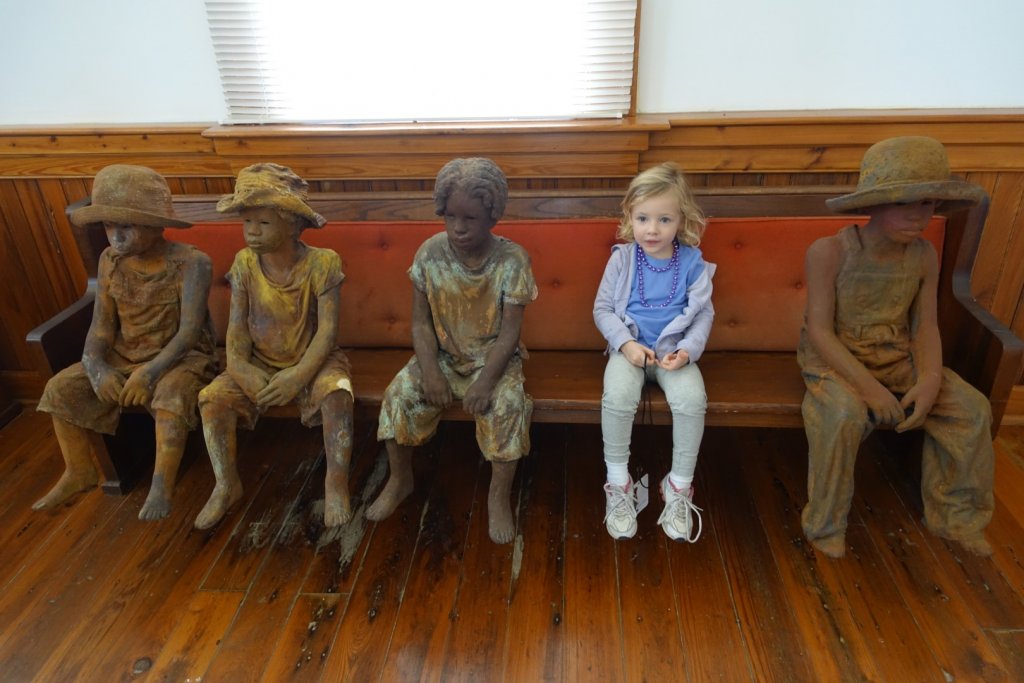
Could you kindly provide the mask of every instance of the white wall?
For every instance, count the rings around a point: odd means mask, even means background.
[[[638,110],[645,113],[707,111],[830,109],[1024,107],[1024,3],[1020,0],[858,0],[852,3],[823,0],[643,0],[638,71]]]
[[[859,0],[855,4],[816,0],[643,0],[637,108],[644,113],[693,111],[864,108],[1024,107],[1024,0]],[[215,122],[226,116],[203,0],[0,0],[0,125],[51,124],[129,124]]]
[[[51,124],[105,124],[213,122],[225,117],[225,108],[203,0],[0,0],[0,125]]]

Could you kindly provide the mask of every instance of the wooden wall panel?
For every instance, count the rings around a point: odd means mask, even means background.
[[[42,387],[25,350],[24,337],[30,329],[72,302],[85,288],[85,275],[63,207],[88,195],[95,171],[110,163],[147,164],[167,176],[173,194],[216,195],[230,192],[236,170],[256,161],[287,163],[310,181],[312,192],[429,191],[436,171],[449,157],[490,155],[508,172],[512,190],[624,188],[636,171],[666,160],[681,163],[697,187],[814,185],[843,186],[855,184],[861,155],[872,142],[897,134],[930,134],[946,143],[954,171],[987,189],[993,203],[972,283],[978,299],[1020,336],[1024,336],[1024,221],[1024,111],[951,111],[947,112],[864,112],[698,115],[650,115],[617,121],[506,125],[486,124],[401,126],[271,127],[175,126],[45,129],[34,127],[0,130],[0,262],[7,296],[0,298],[0,381],[15,398],[33,401]],[[1014,395],[1024,395],[1024,380]]]

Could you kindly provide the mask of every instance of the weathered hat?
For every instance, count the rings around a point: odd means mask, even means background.
[[[902,136],[879,141],[866,151],[862,160],[857,188],[854,193],[827,200],[827,207],[838,213],[855,213],[862,208],[900,202],[911,202],[930,199],[966,206],[975,205],[985,197],[984,189],[960,179],[951,177],[946,149],[937,139],[921,136]]]
[[[178,219],[174,213],[170,191],[165,179],[152,169],[142,166],[115,164],[103,168],[95,176],[90,205],[74,210],[70,218],[78,226],[103,222],[159,227],[189,228],[192,223]]]
[[[307,203],[309,184],[287,167],[273,163],[258,163],[241,169],[236,180],[234,193],[223,197],[219,200],[216,207],[221,213],[236,212],[246,208],[272,207],[290,212],[305,219],[309,227],[320,228],[326,223],[326,219],[314,211]]]

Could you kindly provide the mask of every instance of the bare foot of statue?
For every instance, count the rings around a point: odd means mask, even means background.
[[[324,525],[328,528],[344,525],[352,519],[352,513],[348,487],[347,476],[341,476],[333,477],[328,474],[325,485]]]
[[[32,510],[40,510],[52,508],[64,502],[79,492],[95,487],[98,482],[98,476],[95,468],[91,467],[87,469],[76,471],[66,470],[58,481],[45,496],[35,502],[32,506]]]
[[[823,538],[811,539],[812,546],[830,558],[837,559],[844,557],[846,552],[845,537],[845,533]]]
[[[140,520],[149,521],[163,519],[169,515],[171,507],[170,497],[165,488],[162,475],[158,474],[154,476],[147,498],[142,507],[138,516]]]
[[[372,521],[380,521],[391,515],[398,506],[413,490],[413,481],[411,476],[407,476],[401,473],[392,472],[384,488],[378,496],[366,511],[366,518]]]
[[[219,522],[231,507],[235,505],[241,498],[243,492],[241,482],[236,477],[223,484],[218,481],[213,492],[202,510],[197,517],[194,524],[195,528],[203,530],[210,528]]]
[[[964,549],[973,554],[982,557],[990,557],[993,553],[993,548],[985,538],[983,533],[980,532],[974,535],[960,537],[952,536],[948,536],[948,538],[959,545]]]
[[[491,540],[497,544],[506,544],[513,540],[515,533],[515,525],[510,503],[511,486],[517,465],[516,461],[510,462],[492,462],[492,473],[488,497],[488,511],[489,533]]]

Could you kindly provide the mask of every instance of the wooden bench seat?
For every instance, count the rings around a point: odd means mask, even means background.
[[[708,395],[707,425],[738,427],[800,427],[804,388],[795,357],[805,302],[803,262],[807,245],[857,219],[829,215],[823,201],[850,188],[789,188],[700,189],[696,194],[710,220],[701,248],[707,260],[719,266],[714,278],[715,320],[706,354],[699,361]],[[540,296],[526,308],[522,336],[530,355],[524,366],[527,390],[535,400],[534,421],[599,423],[605,345],[592,320],[593,300],[615,238],[620,190],[514,192],[497,232],[519,243],[530,253]],[[351,355],[357,419],[375,419],[385,387],[412,354],[410,329],[412,288],[406,272],[420,243],[444,227],[434,214],[430,193],[316,194],[310,202],[329,222],[323,229],[304,231],[303,239],[313,245],[333,248],[341,255],[346,278],[342,288],[339,319],[340,343]],[[986,203],[969,211],[934,219],[925,234],[940,252],[939,315],[945,363],[990,398],[997,428],[1024,358],[1024,344],[976,302],[970,291],[970,276],[988,208]],[[215,211],[216,196],[175,196],[177,214],[197,224],[189,230],[165,230],[167,238],[191,242],[210,255],[215,266],[210,308],[222,345],[231,291],[223,276],[244,242],[238,218],[222,216]],[[77,303],[28,335],[40,373],[47,376],[78,359],[90,320],[94,279]],[[149,416],[126,415],[118,435],[97,446],[108,491],[125,490],[130,467],[140,451],[152,450],[152,434],[141,431]],[[78,231],[79,245],[87,271],[95,278],[96,258],[106,243],[103,231]],[[637,423],[669,424],[671,418],[662,392],[651,385],[649,407],[638,412]],[[446,419],[469,419],[458,405],[445,412]],[[269,416],[296,415],[293,407],[272,410]]]

